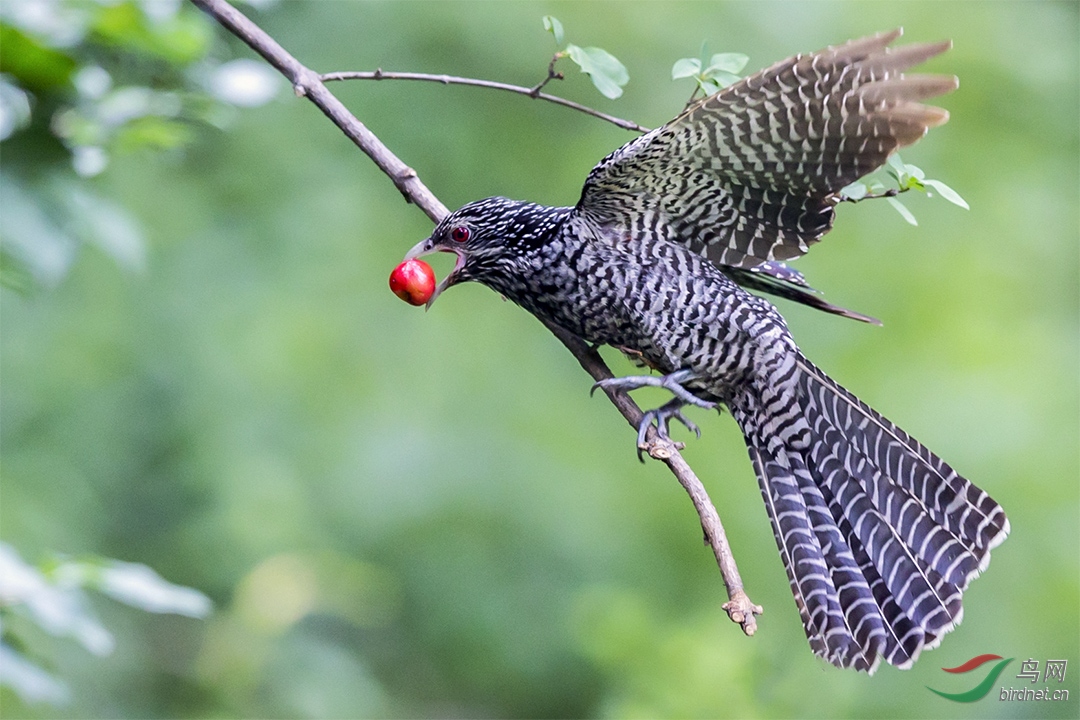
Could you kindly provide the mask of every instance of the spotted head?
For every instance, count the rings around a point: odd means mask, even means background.
[[[549,207],[500,197],[493,197],[469,203],[444,218],[429,237],[412,248],[405,256],[406,260],[437,252],[449,252],[458,256],[454,268],[437,286],[427,302],[428,308],[446,288],[467,281],[476,281],[506,295],[519,283],[537,254],[548,244],[570,209]]]

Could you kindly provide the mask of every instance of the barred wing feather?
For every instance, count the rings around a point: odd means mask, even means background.
[[[838,190],[883,165],[892,151],[917,141],[931,127],[944,123],[949,116],[944,110],[920,104],[919,100],[949,92],[958,86],[955,76],[904,75],[902,71],[947,50],[950,42],[886,47],[902,33],[896,30],[780,62],[702,100],[669,123],[623,146],[600,162],[588,176],[576,212],[596,225],[684,244],[722,266],[749,268],[764,262],[798,257],[831,228]]]

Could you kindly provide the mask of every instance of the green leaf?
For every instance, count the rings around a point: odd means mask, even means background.
[[[87,650],[96,655],[103,656],[110,654],[116,645],[113,637],[94,615],[87,599],[78,584],[65,584],[57,582],[23,560],[12,546],[0,542],[0,595],[7,606],[19,606],[25,609],[30,619],[45,632],[57,637],[70,637],[81,643]]]
[[[148,612],[177,614],[200,619],[208,615],[212,607],[211,599],[195,589],[169,583],[148,566],[104,558],[91,557],[83,560],[62,561],[49,573],[58,586],[68,588],[92,588],[120,602]]]
[[[623,93],[622,88],[629,80],[628,72],[619,60],[606,51],[595,47],[583,48],[569,43],[565,49],[571,60],[581,67],[582,72],[588,74],[596,87],[602,94],[611,99],[618,98]]]
[[[68,83],[77,63],[72,57],[54,49],[48,48],[29,36],[10,26],[0,24],[0,71],[17,79],[20,86],[32,92],[37,92],[62,86]]]
[[[3,684],[12,688],[24,703],[34,704],[44,702],[54,705],[63,705],[70,701],[70,690],[64,682],[28,660],[24,655],[6,643],[0,642],[0,667],[4,668]]]
[[[856,181],[841,189],[840,192],[842,196],[852,200],[859,200],[863,198],[868,194],[869,190],[868,186],[864,183],[860,181]]]
[[[133,120],[120,129],[116,136],[116,145],[118,150],[128,152],[145,148],[160,150],[167,150],[187,144],[193,139],[193,131],[187,124],[161,117],[149,116]]]
[[[110,560],[102,567],[94,585],[100,591],[116,600],[148,612],[177,614],[195,618],[202,618],[208,615],[212,606],[210,599],[202,593],[192,588],[176,585],[168,582],[146,565]]]
[[[924,184],[933,188],[946,200],[964,209],[970,209],[968,203],[954,190],[943,182],[936,180],[923,180]]]
[[[706,71],[703,75],[716,86],[716,91],[723,88],[731,85],[742,79],[739,75],[733,74],[725,71],[717,70]]]
[[[917,221],[913,214],[895,197],[887,197],[886,199],[908,223],[914,226],[918,225]]]
[[[69,147],[74,146],[102,145],[108,141],[109,129],[102,123],[100,118],[87,115],[83,110],[76,108],[69,108],[55,113],[51,123],[54,134],[63,139]],[[91,111],[96,110],[98,106],[94,106]]]
[[[735,74],[739,73],[746,65],[749,59],[746,55],[739,53],[719,53],[712,56],[710,64],[703,73],[707,75],[714,71],[721,71],[726,73]]]
[[[174,16],[157,21],[151,19],[134,3],[120,3],[104,6],[95,17],[93,30],[97,40],[120,48],[138,51],[159,57],[173,63],[184,64],[192,63],[205,55],[213,38],[213,31],[206,18],[192,8],[183,7]]]
[[[887,159],[887,165],[895,171],[894,176],[902,175],[907,173],[907,167],[898,153],[894,153]]]
[[[718,92],[722,89],[722,86],[713,80],[697,77],[698,85],[706,96],[710,96]]]
[[[672,68],[672,80],[697,76],[701,70],[701,61],[696,58],[683,58],[676,61]]]
[[[31,118],[31,106],[32,96],[15,82],[11,82],[6,75],[0,74],[0,141],[6,140],[11,135],[29,125]]]
[[[922,181],[917,177],[913,175],[908,175],[902,183],[902,188],[919,190],[925,192],[925,187]]]
[[[555,17],[549,15],[543,17],[543,22],[545,30],[551,32],[557,45],[561,46],[564,41],[564,33],[562,25]]]

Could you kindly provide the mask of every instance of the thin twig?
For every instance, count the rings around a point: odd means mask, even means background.
[[[558,73],[554,70],[556,63],[565,55],[561,52],[556,52],[549,63],[546,77],[529,91],[529,95],[534,99],[539,97],[542,89],[553,79],[563,80],[565,76],[560,72]]]
[[[692,105],[698,101],[698,93],[701,87],[696,86],[693,91],[691,95],[686,102],[683,107],[682,112],[686,112]]]
[[[323,83],[323,77],[304,66],[244,15],[223,0],[190,0],[246,43],[288,78],[299,96],[307,97],[389,176],[408,201],[415,203],[437,224],[449,211],[419,179],[415,172],[394,155],[387,147],[342,105]],[[704,487],[680,454],[676,443],[658,437],[651,427],[647,437],[647,451],[651,456],[664,462],[690,496],[700,518],[706,542],[712,547],[730,599],[724,606],[732,620],[740,624],[747,635],[752,635],[756,629],[755,615],[762,612],[762,608],[751,603],[743,589],[735,561],[718,515]],[[545,323],[595,380],[611,378],[612,373],[597,352],[581,339],[559,327]],[[642,411],[625,393],[605,390],[612,402],[633,428],[637,428],[642,418]],[[482,80],[463,84],[481,84]]]
[[[464,85],[506,91],[558,104],[606,121],[624,129],[644,133],[649,132],[649,129],[631,121],[616,117],[560,97],[540,92],[538,88],[543,86],[547,81],[533,88],[492,81],[439,74],[404,72],[388,72],[379,69],[375,71],[335,72],[320,75],[319,79],[325,82],[355,79],[360,80],[407,80],[432,82],[447,85]],[[200,5],[199,0],[192,0]],[[557,72],[554,77],[559,77]]]
[[[892,188],[880,193],[870,193],[858,198],[852,198],[841,194],[839,197],[841,202],[859,203],[865,200],[869,200],[894,197],[911,189],[909,186],[902,188]]]

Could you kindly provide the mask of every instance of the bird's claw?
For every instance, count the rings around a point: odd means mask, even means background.
[[[701,438],[701,430],[699,426],[683,414],[683,401],[676,397],[658,408],[646,411],[641,421],[637,426],[637,459],[645,463],[642,452],[649,450],[650,444],[646,437],[649,432],[649,425],[656,424],[657,430],[657,437],[666,443],[672,443],[672,438],[667,431],[667,427],[673,418],[686,425],[688,431]],[[684,446],[680,443],[674,443],[679,448]],[[650,456],[658,457],[650,451]]]
[[[683,414],[682,409],[687,404],[710,409],[716,407],[716,403],[700,399],[682,385],[699,377],[693,370],[685,369],[662,376],[630,376],[600,380],[593,385],[590,391],[591,396],[598,387],[605,390],[627,392],[646,386],[661,387],[669,390],[675,397],[660,407],[645,412],[638,427],[637,446],[638,459],[644,462],[643,452],[651,447],[646,438],[650,427],[655,425],[657,437],[662,441],[671,442],[669,434],[669,424],[671,419],[677,420],[694,433],[699,439],[701,435],[700,428]]]
[[[649,444],[646,438],[650,426],[655,424],[657,436],[660,440],[670,442],[669,423],[671,419],[676,419],[693,432],[700,439],[701,432],[699,427],[683,414],[681,409],[685,404],[680,398],[675,398],[662,406],[645,412],[638,427],[637,452],[639,461],[644,462],[643,452],[649,448]]]
[[[685,369],[657,377],[649,375],[637,376],[630,376],[600,380],[593,385],[590,394],[594,393],[598,387],[607,390],[616,390],[627,392],[646,386],[660,387],[668,390],[685,404],[689,404],[708,409],[715,407],[716,403],[701,399],[685,388],[682,384],[700,378],[693,370]]]
[[[681,409],[685,405],[680,399],[674,399],[661,407],[646,411],[639,426],[639,441],[643,441],[649,425],[655,423],[659,437],[663,439],[670,439],[668,428],[670,420],[674,419],[679,421],[700,439],[701,433],[700,428],[685,416]]]
[[[699,427],[682,413],[680,408],[670,416],[679,421],[689,430],[694,433],[697,439],[701,439],[701,431]]]

